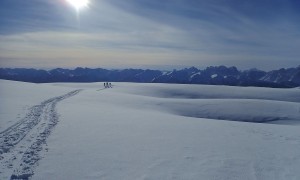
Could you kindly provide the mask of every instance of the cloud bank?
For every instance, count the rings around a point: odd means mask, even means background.
[[[136,67],[179,67],[194,66],[203,67],[211,65],[235,65],[241,68],[248,68],[255,67],[263,69],[272,69],[281,67],[299,66],[299,53],[300,42],[299,38],[300,32],[300,2],[292,0],[264,0],[244,1],[230,0],[226,1],[222,0],[167,0],[163,1],[133,0],[120,1],[114,0],[91,1],[90,6],[78,13],[63,0],[34,0],[30,1],[4,0],[0,2],[0,65],[4,67],[39,67],[43,68],[84,66],[91,67],[109,67],[113,68]]]

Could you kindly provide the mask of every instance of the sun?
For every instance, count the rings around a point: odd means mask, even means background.
[[[77,11],[83,8],[88,6],[89,2],[89,0],[65,0],[72,5]]]

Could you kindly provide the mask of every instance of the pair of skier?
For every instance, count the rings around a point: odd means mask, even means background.
[[[112,84],[107,82],[104,82],[104,87],[107,88],[112,88]]]

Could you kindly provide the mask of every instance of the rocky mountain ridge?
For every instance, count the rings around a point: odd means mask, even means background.
[[[99,82],[103,81],[120,82],[130,82],[153,83],[169,83],[192,84],[226,85],[235,86],[247,86],[270,87],[281,88],[300,87],[300,66],[295,68],[291,68],[268,71],[268,72],[256,69],[252,69],[243,71],[239,70],[235,67],[217,66],[211,66],[202,70],[195,67],[185,68],[185,69],[169,71],[134,69],[112,70],[98,68],[94,69],[88,68],[82,68],[68,69],[58,68],[47,71],[48,70],[43,70],[20,68],[0,68],[0,79],[39,83],[62,82]]]

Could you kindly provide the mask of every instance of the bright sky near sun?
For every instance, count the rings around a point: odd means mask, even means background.
[[[81,9],[82,8],[87,7],[88,3],[89,5],[89,0],[65,0],[68,2],[73,6],[74,6],[77,11]]]
[[[269,69],[298,66],[300,54],[300,0],[225,0],[126,0],[32,0],[28,1],[12,0],[0,0],[0,67],[32,67],[37,68],[72,67],[82,66],[87,67],[122,68],[126,67],[157,68],[162,69],[195,66],[200,68],[212,65],[219,65],[236,66],[240,68],[250,68]]]

